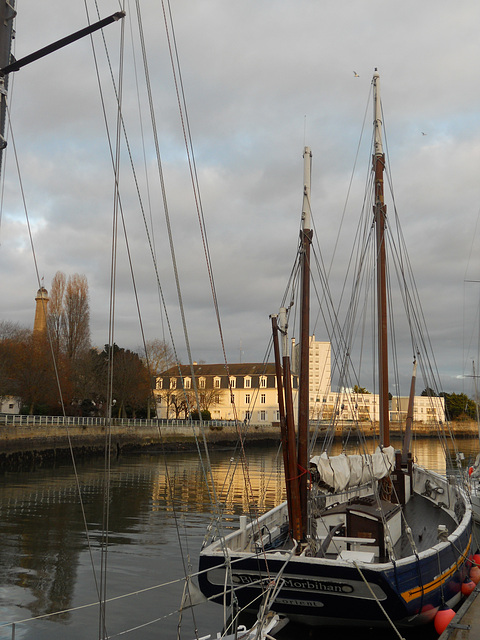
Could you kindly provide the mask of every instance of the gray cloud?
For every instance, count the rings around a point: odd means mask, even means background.
[[[372,113],[365,112],[374,66],[380,69],[386,129],[397,204],[445,389],[459,391],[474,343],[462,337],[471,334],[479,301],[477,285],[464,286],[464,278],[480,279],[478,240],[475,236],[479,197],[477,170],[480,159],[480,105],[478,29],[480,6],[440,3],[436,0],[392,2],[345,0],[341,2],[277,1],[230,3],[214,0],[171,4],[212,262],[228,359],[257,361],[263,357],[270,333],[268,316],[280,302],[294,256],[301,211],[303,145],[308,143],[314,153],[312,195],[317,232],[326,264],[332,259],[361,128],[371,129]],[[87,39],[17,72],[10,97],[13,127],[40,275],[48,288],[55,271],[86,274],[90,286],[93,342],[100,347],[107,341],[113,200],[113,174],[90,44]],[[168,205],[194,359],[220,362],[222,358],[185,157],[160,3],[148,0],[141,3]],[[185,358],[162,201],[144,91],[134,5],[127,8],[123,114],[140,185],[145,216],[154,244],[162,290],[172,312],[171,325],[181,356]],[[5,171],[5,192],[0,240],[2,318],[32,325],[37,285],[10,143]],[[123,143],[120,193],[146,338],[162,337],[165,327],[140,207]],[[83,2],[66,10],[61,0],[51,0],[47,16],[44,4],[18,1],[16,52],[18,58],[85,25]],[[118,238],[116,342],[135,349],[141,340],[123,231]],[[95,39],[110,133],[114,141],[116,109],[99,33]],[[344,224],[353,227],[370,158],[368,148],[362,149],[357,163],[363,167],[353,186]],[[342,230],[331,276],[332,288],[342,282],[351,231]],[[119,23],[105,29],[115,77],[118,73]],[[102,17],[119,9],[117,1],[99,2]],[[130,30],[134,38],[139,76],[134,78]],[[139,109],[145,136],[145,148],[140,140]],[[150,201],[146,196],[146,165],[151,189]],[[137,81],[143,94],[138,107]],[[319,327],[316,338],[327,339]]]

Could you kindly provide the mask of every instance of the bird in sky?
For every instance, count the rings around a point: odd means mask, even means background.
[[[353,71],[354,77],[358,78],[359,76],[360,78],[359,74],[355,71]]]
[[[423,136],[424,136],[428,135],[422,131],[423,132],[421,132]]]

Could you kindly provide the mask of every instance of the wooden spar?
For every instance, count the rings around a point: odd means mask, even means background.
[[[379,74],[376,69],[373,78],[374,104],[374,147],[373,166],[375,186],[374,216],[376,228],[377,274],[377,304],[379,396],[380,442],[384,447],[390,446],[389,423],[388,358],[387,307],[386,282],[385,222],[386,216],[386,206],[384,202],[384,184],[383,175],[385,164],[385,156],[383,152],[382,137],[382,120],[379,81]]]
[[[304,160],[304,190],[302,214],[301,247],[301,260],[302,286],[300,320],[300,362],[298,408],[298,469],[300,500],[302,519],[302,530],[303,534],[301,540],[305,540],[307,533],[307,480],[308,458],[309,414],[309,325],[310,303],[310,247],[313,234],[311,227],[310,188],[311,162],[312,155],[309,148],[305,147],[303,156]]]
[[[404,440],[402,452],[402,464],[407,464],[412,434],[414,404],[417,363],[415,359],[414,363],[411,382],[408,406],[407,411],[406,423]]]
[[[292,519],[290,525],[293,538],[298,541],[303,540],[305,527],[303,521],[301,507],[299,487],[297,480],[298,473],[295,458],[295,430],[293,410],[293,404],[291,378],[290,361],[289,356],[283,356],[283,365],[285,396],[286,420],[286,424],[288,451],[288,474],[285,481],[290,484],[291,490],[291,515]]]
[[[284,393],[282,377],[282,371],[279,340],[278,335],[279,329],[276,315],[271,316],[276,378],[277,382],[277,391],[279,410],[282,447],[286,490],[288,511],[289,518],[290,534],[293,535],[293,522],[294,520],[292,510],[292,480],[290,472],[287,425],[285,411]],[[296,479],[293,481],[296,483]]]

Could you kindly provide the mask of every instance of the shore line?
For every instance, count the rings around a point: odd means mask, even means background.
[[[159,421],[141,421],[137,424],[130,420],[124,422],[116,420],[117,424],[107,426],[103,424],[44,424],[0,425],[0,470],[9,470],[28,467],[36,467],[70,456],[72,452],[78,457],[87,457],[104,454],[107,444],[114,455],[129,451],[162,451],[193,450],[197,448],[197,443],[205,441],[211,447],[234,446],[240,436],[245,437],[246,444],[275,444],[280,442],[280,430],[278,425],[253,424],[236,426],[232,423],[202,423],[179,424],[163,423]],[[477,423],[450,423],[450,431],[458,438],[470,438],[478,436]],[[415,437],[438,437],[439,424],[414,424]],[[345,422],[337,426],[335,437],[339,439],[354,435],[357,430],[354,424]],[[378,425],[362,427],[364,437],[373,438],[378,436]],[[402,426],[393,424],[391,428],[391,435],[393,439],[402,437]],[[327,430],[327,425],[319,425],[320,436]],[[312,436],[316,429],[312,426],[311,431]]]

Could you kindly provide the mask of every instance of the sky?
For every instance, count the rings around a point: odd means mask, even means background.
[[[157,154],[152,138],[135,3],[127,3],[125,24],[111,24],[103,30],[113,71],[122,99],[122,116],[142,200],[140,206],[124,140],[120,151],[119,189],[129,255],[120,218],[116,258],[114,342],[135,350],[142,344],[141,324],[146,339],[173,339],[181,360],[188,361],[182,332],[185,321],[193,361],[223,362],[223,348],[229,362],[262,362],[270,334],[269,314],[278,310],[295,255],[302,204],[304,145],[312,148],[312,208],[323,259],[331,268],[330,290],[340,287],[350,253],[348,228],[354,229],[362,197],[360,188],[371,163],[369,146],[358,148],[363,127],[368,143],[372,120],[369,99],[374,68],[380,72],[385,128],[397,207],[444,391],[472,393],[472,359],[477,358],[480,283],[480,260],[478,227],[480,204],[480,5],[463,0],[453,3],[440,0],[246,0],[236,3],[221,0],[169,1],[174,27],[169,39],[176,42],[188,119],[223,337],[220,342],[189,169],[160,0],[141,0],[141,16],[166,197],[159,190]],[[116,138],[116,104],[100,32],[94,36],[95,59],[89,37],[11,74],[8,101],[12,121],[2,171],[3,196],[0,227],[0,319],[32,327],[38,278],[48,290],[56,271],[85,274],[89,282],[92,343],[100,348],[109,341],[112,240],[115,213],[113,164],[107,140],[104,112],[113,146]],[[45,3],[17,0],[15,55],[18,59],[87,25],[86,4],[92,21],[96,20],[93,2],[54,0]],[[165,213],[166,201],[185,316],[180,316]],[[120,10],[118,1],[97,0],[101,18]],[[169,317],[160,309],[155,263]],[[326,341],[326,332],[318,326],[315,338]],[[352,179],[353,166],[358,164],[359,178]],[[104,100],[100,99],[95,58]],[[125,41],[124,56],[120,57],[122,33]]]

